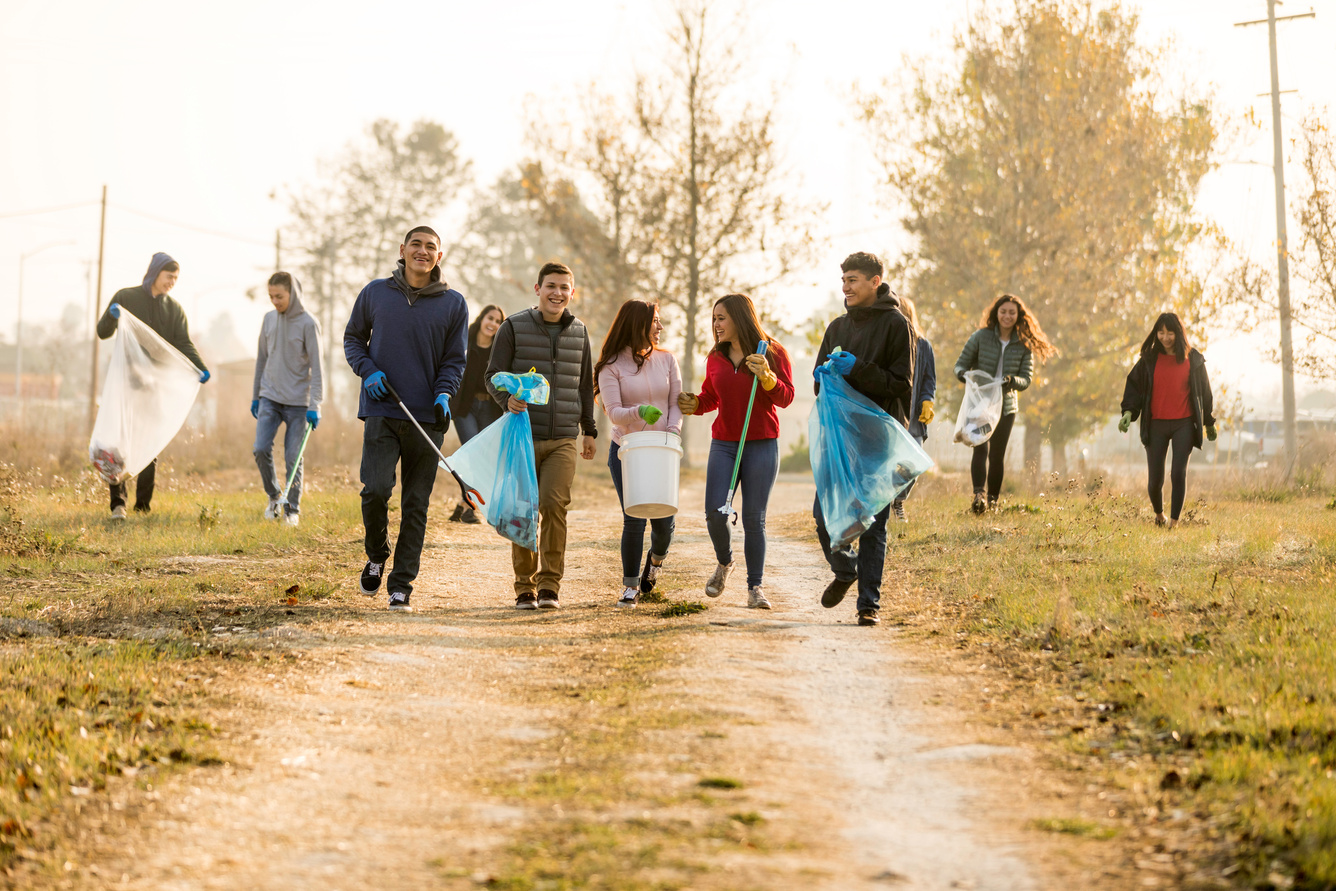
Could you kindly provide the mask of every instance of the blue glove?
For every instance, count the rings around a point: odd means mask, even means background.
[[[388,391],[386,384],[386,377],[384,373],[380,371],[376,371],[367,377],[364,381],[363,385],[369,396],[378,400],[382,399],[387,395]]]
[[[828,354],[826,359],[830,360],[830,365],[833,370],[843,376],[848,375],[853,369],[856,357],[852,353],[842,351]]]
[[[442,393],[437,396],[434,403],[435,421],[434,428],[437,432],[444,433],[448,430],[450,417],[449,394]]]
[[[306,419],[313,431],[317,427],[320,419],[320,415],[318,409],[309,409],[306,413]]]
[[[200,371],[199,383],[204,384],[210,379],[211,375],[207,369]]]
[[[108,313],[112,318],[119,319],[121,313],[121,309],[118,303],[112,302],[108,308]]]
[[[252,401],[250,409],[251,413],[253,417],[258,419],[259,401],[258,399]]]

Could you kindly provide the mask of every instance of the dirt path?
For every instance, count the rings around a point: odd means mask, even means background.
[[[684,619],[661,619],[657,607],[615,611],[617,525],[602,508],[573,512],[567,583],[559,613],[510,611],[508,548],[489,530],[435,525],[412,615],[390,615],[380,601],[348,596],[340,619],[292,631],[300,662],[258,680],[220,677],[224,704],[215,716],[230,766],[187,772],[148,794],[116,789],[85,839],[86,858],[71,874],[89,886],[138,889],[455,888],[496,882],[524,844],[560,843],[550,835],[597,823],[657,831],[681,857],[661,856],[644,869],[646,887],[656,880],[696,888],[772,887],[1030,889],[1043,884],[1021,850],[1016,818],[1000,807],[995,785],[998,771],[1023,763],[1024,754],[984,744],[956,711],[934,703],[947,682],[916,673],[896,646],[894,629],[856,627],[851,603],[827,612],[816,601],[828,571],[798,514],[810,503],[810,487],[781,483],[774,502],[767,588],[777,608],[769,614],[746,610],[742,578],[706,613]],[[683,515],[665,584],[671,599],[695,599],[713,558],[697,510]],[[626,801],[595,790],[600,773],[625,770]],[[581,776],[582,789],[545,797],[534,790],[565,775]],[[741,777],[738,790],[695,792],[702,777]],[[578,740],[609,741],[603,761],[591,768]],[[629,685],[640,652],[657,654],[638,687]],[[656,723],[621,731],[640,709]],[[591,857],[585,847],[567,847],[552,857]],[[581,814],[563,813],[563,801],[583,801]],[[700,504],[701,492],[686,490],[683,504]],[[637,740],[633,752],[615,750],[626,737]]]

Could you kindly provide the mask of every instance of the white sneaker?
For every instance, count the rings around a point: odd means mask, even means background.
[[[111,509],[111,519],[114,521],[126,521],[126,508],[122,505]]]
[[[616,604],[619,607],[636,608],[639,594],[639,590],[634,587],[625,587],[621,595]]]
[[[748,588],[748,608],[764,609],[768,610],[772,608],[770,603],[764,594],[761,586],[752,586]]]
[[[264,512],[264,519],[275,519],[280,516],[281,506],[278,498],[270,500]]]
[[[284,515],[283,520],[288,526],[297,527],[300,521],[300,515],[297,513],[288,513]]]
[[[722,594],[728,577],[735,563],[731,563],[726,565],[720,563],[706,584],[705,589],[706,595],[713,598],[718,597]]]

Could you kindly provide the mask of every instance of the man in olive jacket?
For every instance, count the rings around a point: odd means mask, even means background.
[[[885,268],[874,254],[861,252],[850,255],[841,265],[846,314],[835,319],[828,327],[817,355],[817,366],[833,357],[834,366],[852,388],[867,397],[905,426],[908,422],[917,344],[895,294],[881,279]],[[819,541],[835,576],[823,593],[822,604],[828,608],[838,605],[856,581],[858,588],[857,611],[859,625],[879,625],[879,603],[886,548],[886,525],[891,507],[890,503],[875,515],[873,524],[860,536],[857,552],[849,545],[833,550],[818,496],[813,505]],[[834,357],[829,354],[838,347],[842,351]]]
[[[545,263],[534,287],[538,306],[506,318],[495,336],[486,376],[488,390],[499,405],[511,412],[528,411],[531,423],[539,489],[539,553],[515,544],[512,551],[517,609],[558,608],[567,537],[566,515],[576,465],[577,437],[582,438],[578,454],[587,461],[594,457],[597,429],[594,417],[593,359],[586,327],[567,309],[575,291],[572,271],[561,263]],[[545,406],[531,406],[493,385],[490,379],[499,372],[521,374],[535,368],[549,380],[551,398]]]
[[[201,384],[209,380],[210,374],[190,337],[186,316],[180,304],[169,295],[179,276],[179,264],[165,252],[156,252],[152,258],[141,285],[118,290],[97,324],[96,331],[100,339],[108,339],[116,332],[122,308],[126,309],[180,352],[199,369]],[[142,513],[150,511],[155,482],[156,458],[137,475],[134,511]],[[124,521],[126,515],[126,482],[110,484],[110,503],[112,519]]]

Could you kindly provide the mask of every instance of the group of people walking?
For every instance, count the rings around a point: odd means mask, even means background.
[[[358,411],[364,430],[360,474],[366,560],[358,585],[370,597],[387,586],[390,610],[410,611],[443,437],[452,421],[463,444],[508,412],[529,413],[538,488],[538,549],[511,545],[516,609],[559,609],[567,539],[566,518],[577,461],[594,459],[599,404],[613,426],[607,462],[614,489],[623,502],[621,445],[624,435],[651,430],[680,434],[684,416],[713,414],[703,509],[717,565],[703,583],[707,597],[722,597],[736,564],[729,508],[734,484],[741,497],[742,554],[748,608],[771,609],[764,587],[767,507],[779,468],[779,413],[793,402],[796,390],[790,353],[765,331],[749,296],[728,293],[713,304],[710,321],[713,338],[699,392],[685,392],[677,359],[660,345],[663,326],[657,305],[628,299],[617,312],[595,362],[587,329],[569,307],[578,290],[570,267],[553,261],[542,265],[534,285],[535,307],[507,316],[499,306],[487,305],[470,324],[466,300],[441,275],[441,239],[429,226],[407,232],[392,275],[368,283],[356,297],[344,334],[344,357],[362,382]],[[840,264],[845,310],[825,331],[816,360],[924,441],[936,413],[935,355],[911,301],[892,292],[879,257],[860,251]],[[323,394],[319,324],[302,307],[300,282],[280,271],[268,280],[271,304],[260,331],[251,410],[257,422],[254,454],[269,501],[265,516],[299,524],[301,486],[298,444],[318,425]],[[1173,312],[1159,316],[1127,378],[1119,430],[1138,420],[1149,463],[1148,488],[1157,524],[1174,526],[1180,518],[1189,452],[1216,437],[1206,365]],[[1003,294],[990,305],[953,366],[958,379],[981,369],[1003,384],[1001,417],[987,442],[974,447],[971,469],[974,513],[995,508],[1002,488],[1006,450],[1019,407],[1018,393],[1032,386],[1036,364],[1058,355],[1032,311],[1015,295]],[[832,574],[820,602],[833,609],[856,584],[858,624],[877,625],[889,518],[904,522],[912,483],[878,514],[857,541],[835,547],[826,531],[819,496],[812,505],[817,535]],[[155,254],[141,286],[118,291],[98,326],[99,337],[111,337],[123,305],[195,363],[203,383],[210,375],[189,337],[184,311],[169,295],[180,266],[166,254]],[[633,608],[655,586],[673,543],[674,518],[643,520],[623,513],[619,607]],[[536,368],[550,383],[549,402],[531,405],[494,383],[497,373],[523,374]],[[280,491],[271,454],[279,426],[284,426],[288,486]],[[155,471],[152,464],[137,478],[135,510],[149,511]],[[397,475],[401,489],[400,526],[391,557],[389,506]],[[1170,515],[1164,515],[1162,496],[1165,456],[1172,446]],[[111,485],[112,518],[125,519],[125,483]],[[478,524],[475,509],[461,501],[450,520]]]

